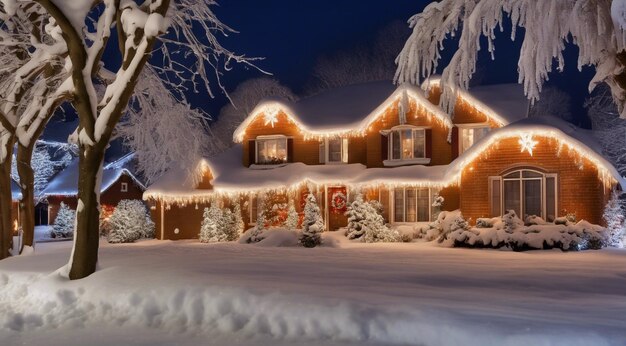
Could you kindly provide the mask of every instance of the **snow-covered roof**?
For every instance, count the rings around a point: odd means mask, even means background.
[[[361,164],[329,165],[306,165],[302,163],[290,163],[269,169],[249,168],[242,165],[242,146],[238,145],[211,159],[207,159],[203,162],[211,171],[213,189],[196,189],[188,171],[183,169],[173,169],[148,188],[144,194],[144,199],[162,199],[174,202],[181,201],[209,199],[214,193],[242,193],[270,189],[290,188],[310,181],[321,184],[371,185],[382,184],[397,186],[408,185],[442,187],[458,183],[463,169],[496,143],[506,138],[518,138],[526,135],[553,138],[563,147],[589,160],[598,167],[600,177],[604,182],[608,177],[626,189],[626,182],[612,165],[602,156],[600,147],[587,132],[559,119],[551,117],[537,117],[522,120],[510,125],[492,131],[448,165],[434,166],[415,165],[390,168],[367,168]]]
[[[469,91],[463,90],[458,91],[459,97],[470,104],[490,118],[502,125],[507,125],[523,119],[527,116],[529,102],[524,93],[524,89],[522,85],[515,83],[510,83],[506,84],[499,84],[471,87]],[[440,86],[441,81],[439,76],[433,76],[422,84],[422,88],[427,90],[435,86]]]
[[[388,109],[391,104],[405,95],[414,101],[425,111],[447,127],[453,126],[448,115],[438,107],[429,102],[420,88],[407,84],[396,86],[390,81],[381,81],[353,85],[334,89],[294,102],[275,98],[261,101],[235,131],[233,137],[234,142],[241,142],[249,125],[259,116],[277,115],[280,110],[286,114],[290,121],[294,122],[306,137],[328,137],[352,134],[361,134]]]
[[[78,194],[78,167],[79,159],[76,158],[62,171],[53,178],[42,193],[42,196],[73,196]],[[141,187],[145,190],[145,184],[131,171],[134,171],[132,159],[134,155],[131,153],[114,162],[108,164],[103,167],[101,188],[99,192],[103,193],[112,185],[124,174],[128,175]]]
[[[16,201],[22,199],[22,195],[21,190],[18,184],[12,179],[11,180],[11,190],[12,200]]]

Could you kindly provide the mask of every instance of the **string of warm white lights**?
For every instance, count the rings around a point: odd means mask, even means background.
[[[534,127],[524,126],[519,128],[511,129],[504,128],[492,132],[465,152],[448,166],[441,180],[415,179],[407,179],[403,180],[391,178],[373,180],[365,182],[355,181],[351,178],[332,178],[316,180],[304,176],[301,181],[286,186],[278,184],[227,188],[216,186],[211,190],[195,190],[184,193],[170,193],[163,191],[147,191],[144,195],[144,199],[153,199],[173,204],[206,203],[216,196],[229,196],[246,195],[252,193],[277,191],[288,192],[298,191],[305,185],[339,185],[362,189],[374,188],[419,187],[442,188],[459,185],[465,168],[470,168],[477,159],[487,157],[497,152],[499,143],[506,139],[518,139],[521,153],[527,152],[531,157],[535,146],[540,143],[537,139],[547,140],[549,144],[556,145],[556,151],[558,155],[562,155],[564,148],[569,155],[573,156],[580,169],[583,169],[585,160],[597,168],[599,178],[607,189],[616,183],[624,184],[623,180],[614,168],[606,160],[577,140],[565,134],[560,130],[546,126],[538,126]],[[208,163],[204,163],[203,168],[215,172]]]
[[[408,97],[414,104],[416,108],[415,117],[425,115],[428,120],[434,120],[448,129],[451,129],[453,125],[449,116],[438,107],[425,98],[421,89],[408,85],[401,85],[380,105],[360,122],[357,126],[341,128],[318,130],[309,127],[298,117],[297,113],[286,103],[275,101],[266,101],[259,104],[242,123],[235,131],[233,137],[234,142],[239,143],[243,141],[247,129],[257,118],[262,116],[266,125],[274,126],[278,121],[278,117],[279,113],[285,114],[288,122],[295,125],[303,136],[305,140],[341,137],[362,137],[372,130],[372,125],[387,113],[387,111],[393,104],[402,102],[403,97]]]

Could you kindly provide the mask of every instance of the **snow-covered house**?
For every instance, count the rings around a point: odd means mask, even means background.
[[[107,164],[103,167],[100,193],[100,201],[103,212],[110,211],[123,199],[142,199],[142,195],[145,190],[145,183],[141,177],[137,174],[134,166],[133,155],[132,152],[115,161]],[[78,164],[78,158],[76,158],[66,168],[52,179],[42,194],[48,203],[48,219],[50,224],[53,224],[62,202],[75,210],[77,206]]]
[[[252,224],[256,221],[258,200],[263,197],[265,211],[273,214],[267,222],[279,222],[290,199],[301,212],[305,194],[316,193],[328,230],[346,226],[345,205],[360,191],[368,198],[380,201],[386,221],[393,224],[430,222],[437,207],[432,205],[437,195],[444,198],[442,210],[459,210],[472,222],[481,217],[499,216],[512,208],[519,216],[536,215],[549,221],[570,213],[594,223],[601,223],[602,210],[613,189],[625,183],[584,131],[560,120],[548,117],[526,118],[528,103],[519,85],[481,86],[459,94],[453,118],[449,116],[437,106],[441,92],[438,81],[432,80],[423,86],[428,92],[410,85],[395,86],[388,82],[377,82],[350,86],[328,91],[294,103],[277,99],[262,101],[234,133],[235,146],[217,157],[203,160],[193,170],[172,170],[144,192],[144,199],[151,201],[158,237],[162,239],[197,238],[204,207],[214,199],[225,204],[240,203],[246,223]]]

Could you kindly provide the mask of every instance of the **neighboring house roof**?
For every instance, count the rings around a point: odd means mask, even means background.
[[[466,101],[491,118],[502,125],[507,125],[526,118],[528,111],[529,101],[525,95],[523,86],[516,83],[484,85],[469,88],[469,91],[463,90],[458,90],[457,92],[460,98]],[[440,76],[433,76],[422,84],[422,89],[427,90],[441,84]]]
[[[19,186],[12,178],[11,181],[11,190],[12,200],[14,201],[21,200],[22,198],[21,188]]]
[[[60,196],[75,196],[78,192],[78,167],[79,159],[75,158],[67,167],[67,168],[55,176],[50,182],[47,187],[42,193],[43,196],[49,196],[53,195]],[[134,180],[141,188],[145,190],[145,184],[137,175],[133,173],[134,169],[133,154],[131,153],[114,162],[108,164],[103,167],[101,187],[100,192],[103,193],[112,185],[125,173]]]
[[[260,102],[234,132],[233,139],[236,143],[242,141],[247,127],[259,116],[271,117],[276,115],[281,111],[286,114],[290,121],[294,122],[307,137],[326,137],[365,133],[371,124],[384,114],[390,104],[406,96],[416,102],[422,109],[449,128],[452,124],[449,116],[425,97],[423,91],[418,87],[407,84],[396,86],[390,81],[384,81],[352,85],[330,90],[311,97],[294,102],[278,99],[268,99]]]
[[[464,168],[497,142],[506,138],[518,137],[522,135],[543,136],[553,138],[568,150],[573,150],[596,165],[601,175],[612,178],[625,189],[626,183],[609,161],[602,156],[600,147],[587,132],[559,119],[551,117],[537,117],[522,120],[510,125],[492,131],[448,165],[434,166],[415,165],[390,168],[367,168],[361,164],[327,165],[306,165],[302,163],[291,163],[268,169],[247,168],[241,164],[242,148],[240,144],[213,158],[203,160],[197,169],[208,166],[213,177],[212,183],[213,189],[196,189],[191,176],[195,173],[182,169],[173,169],[148,188],[144,194],[144,199],[161,199],[175,201],[187,199],[209,199],[214,193],[246,192],[266,189],[290,187],[309,181],[322,184],[349,184],[366,186],[375,184],[402,185],[442,187],[457,183]]]

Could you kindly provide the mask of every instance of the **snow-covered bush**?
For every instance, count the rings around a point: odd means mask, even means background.
[[[433,198],[433,204],[432,202],[433,212],[433,216],[437,219],[440,213],[441,213],[441,209],[445,200],[444,197],[440,196],[437,192]]]
[[[56,218],[52,228],[51,235],[52,238],[68,238],[73,236],[75,221],[75,211],[68,207],[65,203],[61,202],[59,211]]]
[[[304,218],[302,224],[302,233],[299,239],[300,243],[305,247],[311,248],[321,244],[321,233],[325,230],[324,221],[315,197],[311,193],[307,196],[304,211]]]
[[[205,208],[203,214],[203,219],[200,230],[199,237],[200,242],[206,243],[227,241],[227,236],[224,230],[224,219],[222,211],[214,200],[210,208]]]
[[[612,194],[610,199],[604,209],[603,216],[607,226],[608,238],[609,245],[613,246],[622,247],[626,236],[625,223],[625,211],[623,203],[620,199],[620,195],[616,190]]]
[[[110,218],[113,213],[115,209],[115,207],[110,205],[101,205],[99,225],[100,235],[102,237],[107,237],[110,232],[111,228],[110,222]]]
[[[107,237],[108,243],[126,243],[133,242],[141,238],[154,238],[154,225],[146,208],[143,202],[138,200],[121,200],[116,207],[109,219],[110,231]]]
[[[385,224],[384,219],[378,209],[376,204],[363,200],[363,194],[358,194],[355,200],[350,204],[346,213],[348,217],[348,223],[346,233],[347,239],[360,239],[365,242],[369,243],[376,242],[394,242],[402,240],[400,234],[395,230],[388,228]]]
[[[285,222],[285,227],[288,229],[297,229],[299,222],[299,215],[296,210],[293,201],[290,201],[287,216],[287,218]]]
[[[526,225],[517,216],[513,210],[509,210],[504,216],[490,219],[480,219],[480,227],[475,227],[460,228],[451,232],[440,238],[441,243],[445,246],[480,248],[507,248],[517,251],[536,249],[544,249],[559,248],[563,250],[573,250],[596,249],[606,246],[608,238],[606,229],[600,226],[591,224],[583,220],[577,223],[572,223],[568,221],[564,224],[548,223],[537,217],[531,219],[537,224]]]
[[[425,239],[429,241],[436,239],[440,242],[446,239],[448,233],[461,229],[465,229],[469,228],[467,221],[463,217],[459,209],[454,211],[441,211],[438,216],[436,221],[432,222],[426,232]]]

